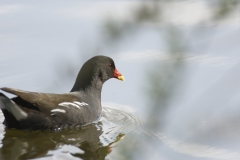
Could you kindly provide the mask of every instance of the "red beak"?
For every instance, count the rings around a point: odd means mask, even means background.
[[[114,73],[114,78],[116,78],[120,80],[124,81],[124,78],[122,74],[115,68]]]

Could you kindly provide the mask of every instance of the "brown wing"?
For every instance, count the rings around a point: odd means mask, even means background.
[[[74,100],[78,99],[72,94],[52,94],[44,93],[30,92],[16,89],[3,87],[5,88],[1,88],[1,90],[18,96],[24,100],[25,101],[39,108],[39,110],[43,111],[48,112],[52,109],[53,109],[59,106],[57,105],[62,102],[67,102],[70,100],[74,101]]]

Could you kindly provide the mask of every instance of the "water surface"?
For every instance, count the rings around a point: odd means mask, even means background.
[[[108,107],[104,107],[102,117],[98,123],[85,126],[81,128],[68,129],[59,131],[24,131],[13,129],[5,129],[3,125],[1,125],[1,137],[3,137],[1,142],[0,157],[1,160],[19,160],[40,158],[41,159],[48,159],[52,158],[63,159],[73,159],[77,157],[81,159],[104,159],[112,150],[113,145],[119,141],[124,137],[127,132],[129,132],[139,125],[141,122],[138,118],[127,112],[117,109]],[[1,122],[4,119],[1,113]]]

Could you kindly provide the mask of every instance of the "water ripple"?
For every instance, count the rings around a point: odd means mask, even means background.
[[[12,129],[7,129],[2,125],[0,125],[0,136],[2,137],[0,151],[0,159],[28,159],[37,158],[42,160],[49,159],[55,159],[61,157],[61,159],[76,159],[76,157],[83,159],[103,159],[111,152],[115,144],[124,138],[125,134],[131,133],[136,138],[135,135],[138,134],[155,139],[154,141],[160,144],[167,146],[171,152],[175,152],[194,157],[201,158],[224,160],[230,159],[235,160],[240,159],[240,153],[238,152],[197,143],[191,143],[178,140],[160,132],[156,132],[143,126],[147,126],[148,123],[134,114],[109,106],[104,106],[103,108],[102,117],[98,123],[82,127],[80,130],[63,130],[58,132],[44,131],[23,131]],[[3,114],[0,115],[0,120],[3,121]],[[139,142],[142,139],[135,139]],[[134,153],[134,149],[130,152]]]

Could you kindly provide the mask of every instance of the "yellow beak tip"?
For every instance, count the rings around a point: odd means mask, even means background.
[[[122,81],[126,81],[125,80],[123,76],[118,76],[118,79]]]

